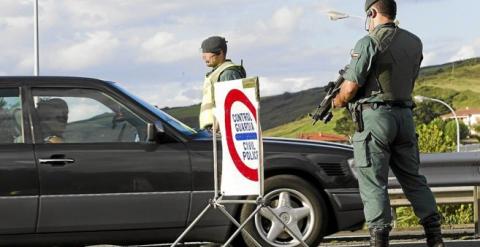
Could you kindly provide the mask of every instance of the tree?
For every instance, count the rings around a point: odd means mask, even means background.
[[[414,113],[414,119],[416,124],[418,125],[423,124],[427,124],[439,116],[450,113],[449,109],[443,105],[436,102],[426,101],[421,103],[417,104],[413,111]]]
[[[476,130],[476,134],[475,136],[480,143],[480,123],[478,126],[477,124],[474,128],[475,132]]]
[[[418,143],[420,152],[424,153],[445,152],[449,152],[454,150],[455,146],[454,142],[452,140],[449,136],[445,135],[443,131],[437,126],[435,122],[428,124],[422,124],[417,126],[417,132],[419,136],[418,139]]]
[[[456,140],[457,136],[456,120],[450,120],[448,121],[447,121],[444,127],[444,130],[445,134],[453,140]],[[460,139],[464,139],[468,137],[470,131],[469,130],[468,126],[467,126],[462,122],[460,120],[459,124],[460,130]]]
[[[440,118],[436,118],[434,119],[430,122],[430,123],[437,126],[440,130],[444,131],[445,129],[446,124],[448,123]],[[453,140],[456,138],[451,139]]]
[[[342,134],[347,136],[351,136],[354,134],[355,130],[355,126],[353,122],[350,114],[348,110],[346,109],[345,108],[342,112],[342,115],[336,122],[334,129],[337,133]]]
[[[438,116],[438,114],[432,106],[433,106],[433,102],[424,102],[426,103],[417,104],[413,111],[414,113],[414,118],[416,125],[427,124],[429,123]]]

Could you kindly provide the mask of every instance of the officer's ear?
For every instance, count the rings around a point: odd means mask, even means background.
[[[225,52],[222,50],[220,50],[217,55],[225,58],[226,56]]]
[[[376,17],[378,12],[377,11],[376,9],[372,8],[370,8],[367,12],[367,17],[373,18],[372,19]]]

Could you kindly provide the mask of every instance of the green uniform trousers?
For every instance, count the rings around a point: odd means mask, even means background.
[[[390,225],[392,220],[391,208],[388,193],[388,179],[389,167],[393,171],[406,196],[411,203],[416,216],[422,220],[437,213],[435,199],[428,185],[424,176],[419,174],[419,152],[412,110],[408,108],[404,108],[385,105],[380,105],[371,109],[364,109],[363,114],[364,128],[363,132],[356,132],[353,137],[354,154],[361,197],[364,204],[364,212],[368,228],[382,228]]]

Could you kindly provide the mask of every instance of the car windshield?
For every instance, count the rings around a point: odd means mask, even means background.
[[[199,134],[198,133],[197,131],[178,120],[151,104],[147,103],[147,102],[131,93],[127,90],[120,86],[118,83],[110,82],[113,86],[136,101],[158,116],[161,119],[180,132],[188,136],[191,136]]]

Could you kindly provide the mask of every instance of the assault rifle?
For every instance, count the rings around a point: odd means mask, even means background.
[[[328,123],[332,119],[333,115],[331,107],[332,105],[332,101],[336,96],[339,92],[341,86],[344,81],[343,75],[347,67],[339,71],[339,76],[336,81],[332,81],[328,83],[324,90],[325,90],[327,94],[322,101],[318,106],[314,112],[308,115],[313,119],[313,125],[315,125],[317,121],[321,120],[325,123]]]

